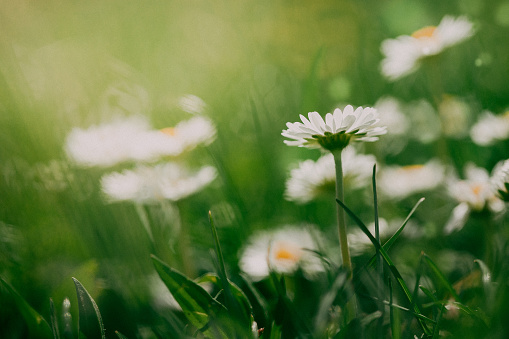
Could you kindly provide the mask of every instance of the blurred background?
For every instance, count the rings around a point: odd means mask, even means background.
[[[49,297],[53,298],[60,315],[64,298],[71,299],[71,314],[76,314],[76,296],[71,277],[79,279],[97,301],[107,327],[133,337],[160,321],[148,280],[154,271],[149,255],[157,250],[147,237],[135,206],[127,202],[109,203],[101,193],[100,177],[112,169],[77,167],[65,153],[66,138],[74,127],[85,128],[107,122],[118,116],[144,115],[156,130],[171,126],[192,116],[179,104],[186,95],[198,96],[206,105],[205,114],[215,123],[217,136],[212,144],[193,150],[187,157],[188,164],[215,166],[219,175],[207,188],[177,203],[191,252],[193,277],[215,268],[209,252],[213,246],[208,217],[209,209],[217,225],[229,272],[239,273],[238,260],[243,247],[254,232],[302,222],[313,224],[327,236],[332,259],[339,263],[336,240],[334,201],[326,198],[300,205],[285,199],[285,184],[291,169],[304,159],[319,159],[320,151],[285,146],[281,132],[287,122],[298,121],[298,116],[314,110],[324,114],[346,104],[374,107],[381,98],[392,97],[406,105],[404,112],[411,121],[408,131],[392,145],[362,144],[357,151],[376,155],[378,166],[421,164],[446,152],[454,173],[462,179],[464,166],[470,161],[490,172],[497,162],[509,157],[509,142],[503,139],[485,147],[472,142],[468,131],[486,109],[499,116],[509,108],[509,0],[416,1],[330,0],[185,1],[21,1],[2,0],[0,12],[0,276],[14,286],[33,308],[49,319]],[[436,260],[453,281],[467,274],[483,251],[477,242],[480,220],[472,219],[459,236],[443,236],[442,230],[457,202],[448,196],[445,183],[424,194],[418,193],[398,200],[380,197],[380,214],[388,220],[404,218],[421,195],[427,198],[414,217],[414,234],[394,248],[393,259],[413,270],[423,250]],[[443,53],[440,65],[442,93],[464,105],[459,133],[446,134],[437,119],[438,106],[433,101],[434,89],[425,70],[420,69],[401,80],[390,82],[380,73],[381,42],[439,22],[446,15],[465,15],[475,24],[475,36]],[[23,337],[24,322],[14,311],[11,299],[0,292],[0,327],[7,337]],[[369,188],[347,191],[346,202],[367,223],[372,222],[372,194]],[[161,228],[172,227],[156,207],[146,206],[151,222]],[[434,113],[429,118],[413,107],[423,99]],[[507,237],[506,216],[497,219],[503,235]],[[158,254],[172,261],[172,247]],[[122,170],[128,166],[119,164],[113,170]]]

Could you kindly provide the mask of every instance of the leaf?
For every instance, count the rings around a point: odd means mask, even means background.
[[[119,339],[128,339],[127,337],[118,331],[115,331],[115,333]]]
[[[393,298],[392,279],[389,279],[388,282],[389,291],[390,295],[390,301],[389,299],[390,305],[390,314],[391,334],[393,339],[400,339],[401,337],[401,331],[400,314],[398,309],[393,307]]]
[[[53,334],[54,339],[60,339],[60,337],[57,319],[56,313],[54,305],[53,299],[50,298],[50,310],[51,322],[51,326]]]
[[[80,339],[83,334],[87,338],[99,338],[105,339],[105,331],[101,316],[97,305],[86,289],[84,287],[76,278],[72,277],[75,285],[78,299],[79,317],[79,325],[78,329]]]
[[[442,272],[439,269],[436,265],[431,259],[430,257],[423,253],[423,258],[425,262],[426,262],[441,284],[446,288],[456,301],[460,301],[459,297],[457,293],[453,287],[449,282]]]
[[[399,285],[403,291],[408,301],[412,306],[413,309],[416,314],[421,314],[420,310],[416,303],[414,302],[411,294],[408,288],[401,275],[385,250],[376,240],[364,224],[343,202],[336,198],[337,203],[343,208],[344,208],[347,213],[355,222],[359,227],[368,237],[377,250],[379,250],[384,260],[387,264],[391,272],[394,276]],[[416,317],[420,325],[424,332],[429,336],[430,332],[427,326],[420,317]]]
[[[190,323],[201,331],[207,336],[213,336],[219,331],[222,337],[227,338],[225,334],[217,329],[210,327],[211,321],[216,319],[220,316],[225,316],[227,311],[225,307],[215,299],[206,291],[202,287],[185,276],[167,265],[158,258],[152,255],[152,260],[156,270],[163,281],[175,299],[181,307],[186,317]]]
[[[229,282],[230,288],[233,297],[238,305],[240,305],[242,313],[242,317],[247,316],[251,319],[252,307],[249,300],[245,294],[237,285],[230,281]],[[218,276],[212,273],[208,273],[195,280],[196,283],[202,283],[209,282],[219,287],[223,286],[222,285]],[[251,327],[251,320],[249,320],[250,324]]]
[[[423,293],[424,292],[433,302],[438,302],[438,300],[434,294],[427,288],[421,285],[419,285],[419,287]]]
[[[245,330],[251,331],[251,323],[252,309],[247,298],[241,290],[237,286],[233,286],[227,276],[225,265],[216,228],[210,210],[209,212],[209,220],[215,244],[215,250],[219,265],[219,275],[220,279],[219,282],[225,294],[225,305],[228,310],[231,319],[236,319],[244,326]]]
[[[26,324],[28,328],[30,338],[53,338],[53,334],[49,324],[47,322],[39,313],[30,306],[27,302],[11,285],[1,278],[0,277],[0,281],[7,290],[12,297],[16,306],[24,319]]]

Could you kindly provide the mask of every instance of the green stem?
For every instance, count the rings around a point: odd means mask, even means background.
[[[338,228],[340,247],[343,267],[348,271],[348,278],[351,282],[353,272],[347,236],[346,219],[346,215],[344,209],[336,203],[336,208]],[[344,190],[342,162],[342,150],[337,150],[332,152],[334,157],[336,174],[336,198],[344,203]],[[355,296],[347,303],[348,321],[349,321],[355,318],[356,314],[356,305]]]

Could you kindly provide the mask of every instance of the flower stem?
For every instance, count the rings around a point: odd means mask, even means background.
[[[337,220],[340,246],[343,266],[348,272],[348,279],[351,281],[353,274],[351,259],[350,254],[347,237],[346,221],[346,217],[344,209],[336,203]],[[337,150],[332,152],[334,157],[336,174],[336,198],[344,203],[344,197],[342,159],[342,150]],[[349,321],[356,317],[356,302],[354,296],[347,304],[347,310],[348,314],[347,318]]]

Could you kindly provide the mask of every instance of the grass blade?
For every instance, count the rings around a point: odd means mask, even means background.
[[[115,333],[119,339],[128,339],[127,337],[118,331],[115,331]]]
[[[52,338],[53,334],[51,329],[49,325],[43,317],[27,303],[27,302],[11,285],[1,278],[0,277],[0,281],[7,290],[14,300],[15,304],[22,316],[28,328],[29,334],[31,338]]]
[[[457,293],[453,287],[449,282],[442,272],[439,269],[436,264],[432,261],[430,257],[423,253],[423,258],[424,260],[428,265],[439,281],[448,291],[456,301],[460,301],[459,297]]]
[[[53,299],[51,297],[50,299],[50,308],[51,326],[52,330],[54,339],[60,339],[60,337],[57,319],[56,312],[54,305]]]
[[[411,294],[408,288],[401,275],[385,250],[376,240],[371,234],[367,228],[364,224],[343,202],[338,199],[336,199],[337,202],[347,213],[355,222],[364,233],[366,234],[377,250],[379,250],[384,260],[387,264],[391,272],[394,276],[399,285],[403,291],[408,301],[412,306],[413,309],[416,314],[421,314],[419,307],[414,302]],[[427,335],[431,335],[430,331],[425,323],[418,317],[417,318],[421,327],[426,334]]]
[[[78,330],[80,337],[82,333],[87,338],[99,338],[106,339],[105,331],[101,316],[97,305],[86,289],[84,287],[77,279],[73,277],[74,284],[75,284],[78,301],[79,317],[79,326]]]

